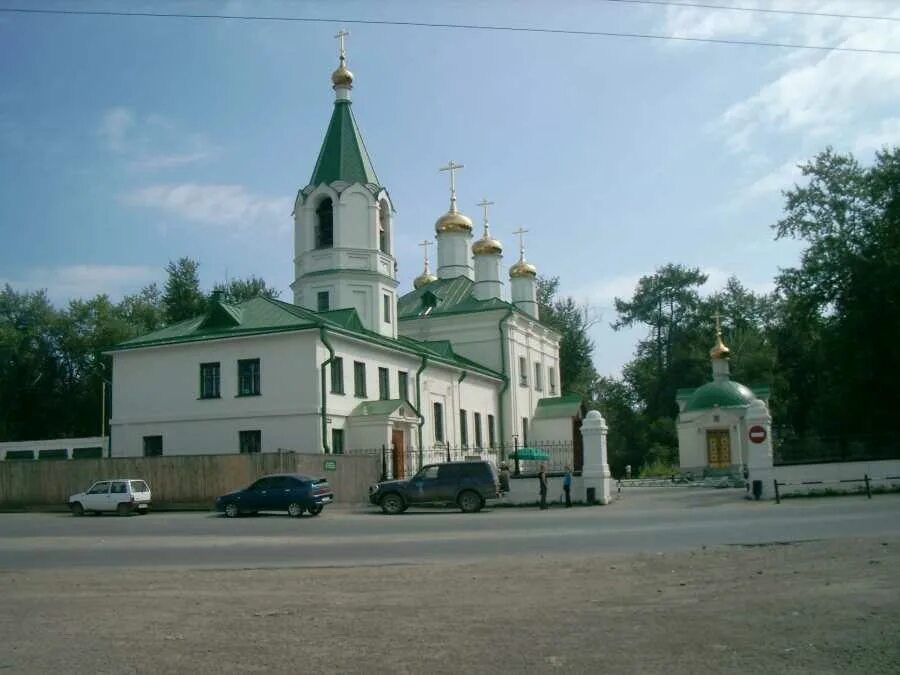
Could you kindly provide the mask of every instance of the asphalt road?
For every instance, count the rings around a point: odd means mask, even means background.
[[[0,514],[0,569],[49,569],[65,567],[125,567],[233,568],[361,566],[488,559],[513,555],[632,553],[694,550],[705,546],[836,539],[855,537],[900,537],[900,494],[876,495],[871,501],[861,496],[787,500],[780,505],[742,500],[740,491],[681,488],[630,488],[611,506],[555,508],[542,512],[534,508],[492,508],[471,516],[452,510],[412,510],[400,516],[384,516],[377,509],[328,507],[321,516],[296,519],[274,514],[230,520],[212,513],[154,513],[126,518],[109,516],[75,518],[67,514]]]

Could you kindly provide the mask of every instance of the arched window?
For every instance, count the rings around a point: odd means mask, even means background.
[[[379,207],[378,242],[379,250],[384,253],[390,254],[390,225],[389,210],[390,208],[386,200],[381,200]]]
[[[315,248],[328,248],[333,246],[333,204],[331,198],[325,198],[316,209]]]

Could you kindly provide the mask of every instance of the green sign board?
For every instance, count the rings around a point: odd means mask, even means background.
[[[337,463],[336,460],[324,460],[324,470],[329,471],[335,471],[337,467]]]

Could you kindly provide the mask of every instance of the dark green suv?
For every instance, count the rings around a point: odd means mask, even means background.
[[[419,504],[446,504],[458,506],[463,512],[473,513],[481,510],[488,499],[496,499],[500,492],[499,480],[493,465],[486,461],[464,461],[427,465],[410,479],[379,482],[368,489],[370,502],[381,507],[384,513],[393,515],[404,512],[409,506]]]

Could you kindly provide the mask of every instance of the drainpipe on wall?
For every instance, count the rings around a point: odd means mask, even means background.
[[[503,397],[509,388],[510,380],[507,370],[506,351],[506,346],[504,343],[503,325],[513,312],[512,308],[508,308],[507,313],[498,321],[498,328],[500,335],[501,371],[503,378],[503,384],[498,393],[498,438],[500,443],[501,453],[501,460],[505,460],[505,453],[503,449],[505,442]]]
[[[335,357],[335,352],[327,338],[324,326],[320,326],[320,339],[328,351],[330,356],[320,365],[321,373],[320,372],[321,389],[321,416],[322,442],[323,452],[330,455],[330,449],[327,438],[327,406],[326,371],[326,367],[332,363]]]
[[[419,417],[418,428],[419,462],[420,469],[423,462],[423,426],[425,421],[421,411],[421,380],[420,378],[422,373],[428,365],[428,357],[423,355],[422,360],[422,364],[416,373],[416,411]]]

